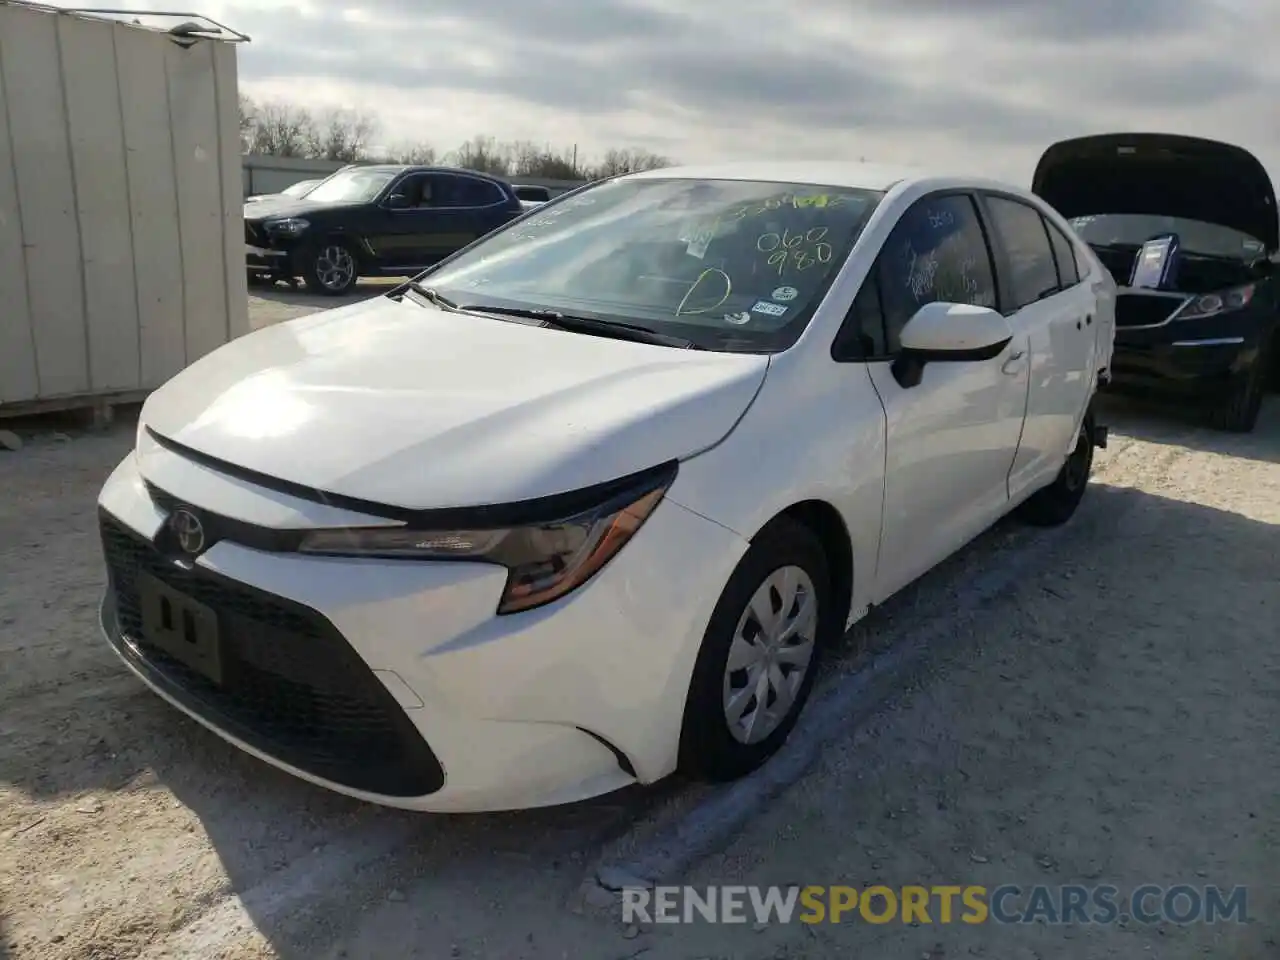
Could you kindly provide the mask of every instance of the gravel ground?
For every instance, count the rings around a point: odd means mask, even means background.
[[[691,868],[693,884],[1115,883],[1249,885],[1253,923],[1241,926],[1072,928],[977,926],[622,927],[614,910],[581,901],[580,881],[600,854],[642,848],[650,831],[696,807],[707,791],[678,782],[539,813],[448,818],[406,815],[336,798],[245,757],[162,703],[128,674],[97,634],[96,607],[103,580],[94,522],[95,492],[133,440],[128,421],[102,434],[25,424],[23,448],[0,459],[0,958],[55,960],[149,957],[306,958],[469,957],[540,958],[991,957],[1230,957],[1236,960],[1280,956],[1277,733],[1280,688],[1280,403],[1273,397],[1258,432],[1246,438],[1215,434],[1127,408],[1114,410],[1115,430],[1081,514],[1006,590],[956,617],[923,666],[881,712],[828,745],[817,768],[767,806],[734,842]],[[828,684],[924,622],[943,618],[978,572],[1041,534],[1004,523],[862,624],[828,670]],[[253,302],[257,326],[315,309],[308,299],[282,292]]]

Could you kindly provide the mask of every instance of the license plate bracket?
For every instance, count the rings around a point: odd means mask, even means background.
[[[214,610],[147,573],[138,573],[137,583],[142,619],[143,640],[217,684],[222,684],[223,674],[218,618]]]

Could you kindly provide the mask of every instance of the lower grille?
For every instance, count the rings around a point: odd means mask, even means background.
[[[1164,323],[1187,299],[1181,296],[1161,296],[1157,294],[1122,293],[1117,296],[1116,311],[1116,328],[1149,326]]]
[[[99,522],[110,583],[102,621],[118,650],[146,676],[189,709],[249,745],[300,770],[350,788],[393,797],[423,796],[441,788],[444,778],[437,758],[384,686],[325,617],[308,608],[196,568],[177,565],[154,546],[103,513]],[[137,579],[143,572],[215,611],[218,620],[223,680],[217,684],[145,641]]]

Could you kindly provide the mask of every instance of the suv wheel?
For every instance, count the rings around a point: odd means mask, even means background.
[[[309,290],[325,295],[336,296],[349,292],[355,285],[358,279],[358,263],[353,250],[347,242],[342,240],[324,241],[309,253],[304,265],[304,280]]]
[[[1253,430],[1259,416],[1271,371],[1272,351],[1270,341],[1261,349],[1246,373],[1240,379],[1226,399],[1210,412],[1210,423],[1215,428],[1226,432],[1247,433]]]

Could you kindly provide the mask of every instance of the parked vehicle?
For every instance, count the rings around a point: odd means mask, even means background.
[[[635,173],[560,197],[381,297],[253,332],[190,365],[145,402],[135,447],[101,491],[101,530],[109,576],[101,622],[111,646],[152,689],[234,744],[305,779],[369,801],[423,810],[503,809],[568,802],[683,770],[712,779],[737,778],[781,747],[808,697],[821,653],[853,622],[1012,510],[1040,526],[1067,522],[1084,496],[1095,447],[1106,443],[1090,403],[1111,356],[1116,285],[1059,214],[1026,191],[991,181],[927,177],[857,164],[751,163]]]
[[[534,203],[545,203],[552,199],[550,189],[544,186],[515,184],[513,188],[517,196],[520,200]]]
[[[246,202],[257,202],[267,199],[290,198],[301,198],[322,181],[318,179],[310,179],[296,182],[277,194],[260,194],[252,196],[246,198]]]
[[[330,296],[350,292],[361,276],[407,276],[433,264],[524,212],[510,185],[487,175],[454,169],[389,165],[345,167],[311,189],[304,197],[268,199],[245,205],[246,258],[249,275],[273,280],[301,278],[311,291]]]
[[[1033,190],[1073,221],[1076,231],[1091,246],[1119,284],[1113,390],[1174,399],[1208,413],[1215,426],[1243,433],[1254,429],[1269,380],[1275,368],[1280,324],[1280,289],[1274,256],[1280,247],[1275,190],[1262,164],[1245,149],[1219,142],[1166,134],[1107,134],[1057,143],[1044,154],[1035,172]],[[1136,258],[1146,240],[1174,238],[1163,282],[1139,288],[1129,286]]]

